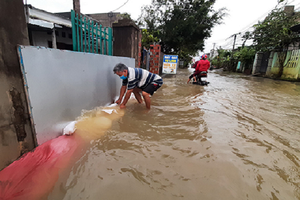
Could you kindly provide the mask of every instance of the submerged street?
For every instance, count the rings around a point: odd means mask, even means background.
[[[191,73],[190,69],[179,69],[176,75],[164,77],[164,85],[152,97],[152,109],[147,113],[144,105],[140,105],[135,102],[128,104],[123,117],[116,121],[104,136],[92,143],[89,149],[68,174],[61,175],[48,199],[54,200],[61,199],[67,200],[71,199],[148,200],[167,200],[182,199],[191,200],[208,199],[237,200],[246,199],[253,200],[276,199],[287,200],[300,199],[300,83],[286,82],[234,73],[230,74],[220,71],[213,71],[208,74],[209,86],[186,84],[188,77]]]

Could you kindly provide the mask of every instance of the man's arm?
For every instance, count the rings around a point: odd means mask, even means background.
[[[123,85],[120,90],[120,94],[119,99],[114,103],[120,104],[126,91],[127,87],[127,85]]]
[[[133,89],[129,89],[131,90],[127,90],[125,97],[121,105],[120,104],[120,108],[124,108],[127,106],[125,106],[128,101],[130,97],[132,92],[133,92]]]

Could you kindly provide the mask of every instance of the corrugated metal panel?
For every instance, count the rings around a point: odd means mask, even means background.
[[[135,64],[135,60],[131,58],[109,56],[96,54],[66,51],[52,49],[23,46],[20,49],[26,83],[23,84],[28,86],[28,95],[32,109],[32,116],[34,121],[38,142],[40,144],[61,134],[62,129],[67,122],[75,120],[81,113],[82,109],[90,110],[96,107],[104,105],[111,102],[119,93],[121,85],[121,81],[118,76],[114,75],[112,70],[115,65],[120,62],[133,67]]]
[[[72,27],[72,25],[71,20],[65,19],[61,17],[51,13],[48,13],[48,12],[33,8],[27,7],[28,9],[28,14],[30,18],[34,18],[46,21],[57,24],[62,25],[68,27]]]

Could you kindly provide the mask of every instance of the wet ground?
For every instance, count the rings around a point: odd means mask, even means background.
[[[186,83],[190,73],[189,69],[182,69],[175,75],[165,77],[163,87],[156,92],[152,99],[152,109],[147,113],[144,106],[133,102],[127,106],[124,116],[112,124],[112,128],[101,138],[91,143],[91,147],[75,165],[70,173],[62,175],[48,199],[53,200],[61,199],[68,200],[87,199],[94,200],[98,199],[113,200],[174,200],[178,199],[193,200],[213,200],[220,199],[225,200],[242,199],[257,200],[274,199],[287,200],[300,199],[300,84],[238,74],[231,74],[220,72],[210,72],[208,76],[209,85],[205,87]]]

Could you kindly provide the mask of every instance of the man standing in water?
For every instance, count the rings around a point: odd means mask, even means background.
[[[130,97],[132,92],[133,92],[138,102],[141,103],[143,102],[140,93],[141,92],[146,105],[146,109],[150,109],[151,100],[150,97],[158,88],[160,88],[163,83],[163,82],[162,78],[158,75],[149,72],[149,71],[139,68],[134,68],[128,67],[125,65],[121,63],[120,63],[115,66],[113,70],[115,74],[117,74],[123,81],[122,86],[120,90],[120,97],[115,103],[120,104],[120,108],[124,108]],[[123,100],[123,97],[126,92],[126,94]]]

